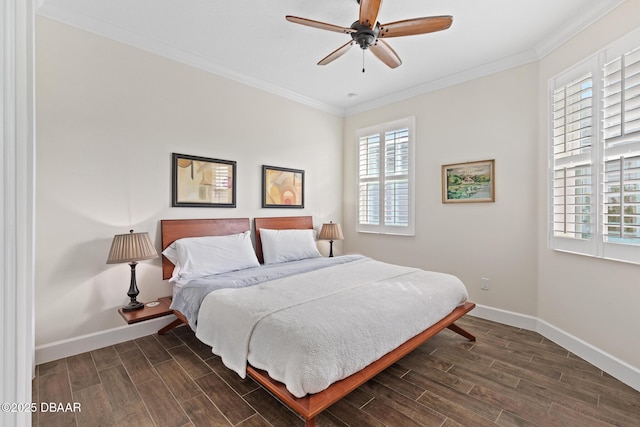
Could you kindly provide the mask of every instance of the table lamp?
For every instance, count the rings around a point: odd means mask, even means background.
[[[341,228],[340,224],[331,222],[323,224],[320,233],[318,237],[319,240],[330,240],[330,250],[329,257],[333,257],[333,240],[343,240],[344,238]]]
[[[112,244],[106,264],[125,263],[129,263],[131,271],[131,275],[130,286],[127,294],[130,299],[130,303],[122,308],[123,312],[135,311],[143,308],[144,304],[135,300],[139,292],[137,287],[135,269],[138,261],[157,258],[158,254],[149,237],[148,232],[136,233],[132,230],[127,234],[115,235]]]

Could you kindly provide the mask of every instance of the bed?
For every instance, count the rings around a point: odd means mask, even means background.
[[[277,351],[289,351],[277,348],[288,344],[297,345],[290,325],[291,317],[278,318],[281,311],[293,317],[297,309],[305,315],[293,319],[293,323],[303,316],[309,322],[319,326],[311,335],[325,336],[325,323],[330,324],[337,315],[332,311],[334,294],[351,301],[360,300],[357,293],[365,284],[368,288],[378,270],[388,279],[375,280],[375,285],[383,286],[374,292],[385,292],[389,285],[405,277],[411,282],[424,275],[438,275],[436,279],[453,280],[448,275],[388,265],[357,256],[346,256],[333,259],[317,259],[318,263],[333,263],[329,268],[303,271],[304,276],[290,275],[256,286],[239,298],[234,289],[221,289],[201,300],[202,310],[194,314],[187,305],[181,305],[179,310],[174,310],[177,320],[158,332],[162,334],[183,323],[189,324],[201,340],[216,350],[226,351],[226,347],[245,347],[248,354],[249,343],[259,349],[275,347]],[[474,342],[474,336],[453,323],[474,308],[475,304],[465,300],[457,303],[429,322],[430,326],[420,329],[415,333],[407,331],[411,335],[403,339],[400,343],[376,355],[374,359],[345,377],[337,380],[321,378],[327,385],[319,385],[316,372],[311,386],[304,385],[301,393],[295,382],[286,381],[278,371],[285,370],[261,366],[268,357],[262,354],[262,350],[251,352],[251,359],[235,361],[222,355],[224,364],[239,373],[246,373],[268,390],[277,398],[304,418],[306,427],[315,426],[315,418],[322,411],[397,361],[443,329],[447,328]],[[221,219],[161,220],[162,246],[164,252],[177,240],[189,237],[195,238],[209,236],[236,236],[240,239],[246,239],[250,232],[250,220],[246,218]],[[263,240],[267,238],[266,234],[281,230],[284,234],[292,230],[313,230],[313,225],[311,216],[254,218],[256,257],[261,267],[256,267],[261,275],[272,267],[280,267],[269,260],[264,266]],[[274,299],[280,303],[293,287],[300,276],[305,278],[305,300],[299,304],[295,301],[285,310],[275,309],[266,316],[260,310],[263,301]],[[245,319],[255,315],[261,323],[247,322],[246,330],[258,334],[259,329],[265,329],[261,338],[250,337],[251,341],[234,342],[238,336],[243,336]],[[250,300],[251,309],[248,314],[240,316],[235,304],[255,290],[259,299]],[[177,267],[167,257],[163,256],[163,279],[175,279]],[[313,277],[320,278],[316,292],[328,292],[317,298],[320,302],[316,303],[314,281]],[[354,277],[351,284],[351,278],[356,270],[369,272],[369,278]],[[323,320],[314,320],[313,313],[321,316],[325,309],[332,315]],[[325,360],[309,359],[317,361],[304,366],[304,370],[323,364]],[[347,339],[357,341],[360,337],[356,334],[369,329],[365,327],[356,331]],[[234,272],[214,275],[222,280]],[[246,275],[253,271],[252,267],[241,270]],[[341,288],[326,290],[328,286],[337,286]],[[298,308],[300,304],[306,304],[303,311]],[[318,305],[326,299],[327,306]],[[264,341],[261,348],[255,342]],[[234,331],[225,336],[226,329]],[[314,348],[313,352],[325,356]],[[305,393],[306,387],[314,391]],[[298,268],[309,269],[302,261],[303,267]],[[195,319],[200,323],[194,328]],[[361,321],[368,321],[365,315]],[[225,324],[230,321],[232,328]],[[334,362],[327,360],[329,366]],[[268,322],[261,319],[273,319]],[[376,336],[376,345],[380,339]],[[363,294],[362,301],[367,301]],[[344,286],[343,281],[350,283]],[[284,329],[281,333],[277,328]]]

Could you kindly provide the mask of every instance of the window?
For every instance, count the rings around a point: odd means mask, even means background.
[[[640,263],[640,32],[636,31],[579,65],[550,81],[550,138],[551,142],[550,159],[550,246],[555,249],[630,262]]]
[[[587,240],[591,238],[592,182],[591,177],[593,119],[593,75],[588,71],[565,84],[561,84],[552,92],[552,150],[554,158],[552,200],[553,219],[552,228],[555,236]]]
[[[405,235],[414,235],[414,153],[415,141],[414,118],[411,117],[357,131],[358,155],[358,196],[357,231]]]

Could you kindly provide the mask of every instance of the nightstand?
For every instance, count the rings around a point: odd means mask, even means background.
[[[172,301],[172,297],[162,297],[158,299],[158,305],[151,307],[145,304],[144,308],[134,311],[124,312],[121,306],[118,310],[122,317],[126,320],[128,324],[131,324],[155,318],[173,314],[173,311],[170,307]]]

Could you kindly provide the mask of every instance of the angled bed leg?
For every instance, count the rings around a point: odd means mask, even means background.
[[[159,335],[163,335],[167,333],[171,330],[183,324],[189,325],[189,323],[186,317],[180,312],[176,310],[173,310],[173,314],[178,318],[176,320],[159,330],[158,333]]]
[[[312,418],[305,419],[305,427],[315,427],[316,425],[316,417],[312,417]]]
[[[178,326],[183,325],[181,324],[185,323],[182,319],[178,318],[171,323],[160,329],[158,332],[159,335],[163,335],[167,333],[171,330]]]
[[[476,341],[476,337],[464,329],[452,323],[447,328],[457,333],[470,340],[471,341]]]

